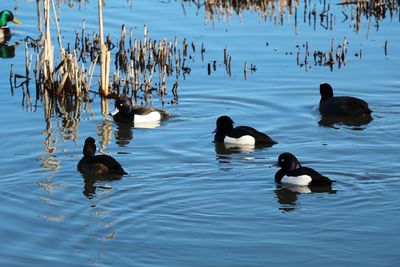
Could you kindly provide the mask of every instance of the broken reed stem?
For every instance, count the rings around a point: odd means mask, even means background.
[[[52,4],[52,7],[54,15],[54,20],[55,22],[58,35],[59,48],[60,50],[60,52],[63,48],[62,44],[62,40],[59,26],[58,21],[58,19],[55,7],[54,0],[51,0]]]
[[[52,45],[50,33],[50,5],[49,0],[44,0],[44,15],[45,27],[44,46],[42,58],[42,62],[46,62],[44,65],[44,79],[46,80],[50,79],[50,77],[53,71],[53,66],[54,48]]]
[[[387,55],[387,46],[388,42],[386,39],[384,47],[384,53],[386,57]]]
[[[96,63],[98,59],[98,55],[97,54],[93,61],[91,61],[91,62],[88,73],[89,77],[89,78],[88,86],[86,87],[90,88],[91,86],[91,84],[93,77],[96,65]]]
[[[37,8],[38,24],[38,29],[41,35],[43,34],[42,29],[42,18],[40,12],[40,6],[41,0],[37,0]]]
[[[244,80],[247,80],[247,64],[245,61],[244,66]]]
[[[103,21],[102,8],[102,0],[98,0],[98,14],[99,24],[100,46],[100,93],[105,96],[108,96],[108,77],[109,65],[110,61],[108,60],[107,62],[107,57],[109,60],[109,56],[107,56],[107,47],[105,43],[104,42]]]
[[[29,60],[28,45],[26,38],[25,40],[25,61],[26,67],[25,65],[26,76],[25,74],[27,81],[29,78],[29,73],[30,69],[29,64]]]

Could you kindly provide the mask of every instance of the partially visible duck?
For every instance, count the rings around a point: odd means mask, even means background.
[[[234,122],[230,117],[226,116],[220,116],[216,122],[216,128],[215,132],[214,141],[220,143],[242,145],[252,145],[261,144],[271,146],[278,143],[273,140],[267,135],[251,127],[247,126],[241,126],[233,127]]]
[[[0,12],[0,43],[3,43],[7,41],[11,38],[11,33],[7,23],[9,22],[13,22],[17,24],[18,24],[22,23],[16,18],[14,16],[12,12],[8,10],[4,10]]]
[[[372,112],[369,108],[367,102],[358,98],[347,96],[334,96],[332,88],[330,84],[326,83],[322,83],[320,86],[320,91],[321,99],[319,104],[319,108],[320,112],[323,116],[334,116],[355,117],[369,116]]]
[[[121,164],[116,161],[113,157],[106,155],[95,155],[96,150],[95,139],[89,136],[85,141],[83,152],[83,158],[79,162],[77,166],[78,171],[84,174],[91,175],[122,175],[127,174],[122,167]]]
[[[287,152],[280,154],[277,165],[282,168],[275,174],[275,182],[279,184],[289,184],[301,186],[331,186],[333,181],[327,177],[322,175],[313,169],[308,167],[303,167],[295,156],[290,153]]]
[[[118,97],[115,102],[115,110],[110,113],[113,117],[116,122],[129,123],[138,123],[157,122],[169,116],[163,111],[153,108],[138,106],[133,106],[131,100],[127,97]]]

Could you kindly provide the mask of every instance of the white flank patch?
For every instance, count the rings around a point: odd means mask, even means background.
[[[161,125],[160,121],[141,122],[136,122],[135,120],[134,125],[134,127],[137,128],[144,128],[148,129],[153,128],[157,128],[161,126]]]
[[[233,138],[226,136],[224,140],[224,143],[230,144],[243,145],[254,145],[255,143],[255,138],[249,135],[245,135],[239,138]]]
[[[134,122],[137,123],[141,123],[152,122],[161,120],[161,114],[159,112],[155,111],[154,111],[150,113],[145,115],[139,115],[135,114],[134,117]]]
[[[281,183],[288,184],[303,186],[307,186],[312,180],[310,176],[306,175],[303,175],[299,176],[284,176],[281,181]]]

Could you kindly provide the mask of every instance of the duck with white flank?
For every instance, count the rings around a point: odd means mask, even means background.
[[[115,110],[110,113],[113,117],[116,122],[129,123],[145,123],[158,122],[163,119],[167,118],[169,116],[165,112],[154,108],[138,106],[133,106],[131,100],[127,97],[118,97],[115,102]]]
[[[300,186],[330,186],[334,181],[325,176],[322,175],[313,169],[308,167],[303,167],[295,156],[290,153],[287,152],[280,154],[277,165],[282,168],[275,174],[275,182],[279,184],[288,184]]]
[[[251,127],[247,126],[241,126],[233,127],[234,122],[230,117],[226,116],[220,116],[216,122],[216,130],[213,132],[215,133],[214,140],[216,142],[228,144],[243,145],[262,145],[271,146],[278,143],[267,135]]]

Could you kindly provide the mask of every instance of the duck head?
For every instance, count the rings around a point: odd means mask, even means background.
[[[8,10],[4,10],[0,12],[0,27],[5,27],[9,26],[6,24],[9,22],[14,22],[16,24],[20,24],[21,22],[16,18],[14,16],[12,12]]]
[[[326,83],[321,83],[320,86],[320,91],[321,99],[324,100],[333,97],[333,90],[330,84]]]
[[[95,139],[91,137],[88,137],[85,141],[84,147],[83,149],[83,153],[85,157],[91,157],[95,155],[96,149]]]
[[[115,110],[110,114],[115,115],[119,112],[123,113],[124,114],[129,114],[132,110],[132,103],[130,99],[126,97],[120,97],[116,99],[115,104]]]
[[[288,152],[287,152],[280,154],[280,155],[278,159],[278,163],[277,163],[282,169],[287,171],[292,170],[294,170],[300,167],[301,167],[301,165],[296,157],[292,154]]]
[[[234,121],[229,117],[225,115],[219,117],[216,122],[216,128],[215,132],[219,131],[223,132],[227,132],[233,129],[233,127]]]

